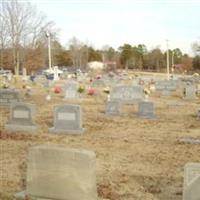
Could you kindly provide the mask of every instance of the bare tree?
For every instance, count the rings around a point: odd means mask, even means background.
[[[1,0],[0,3],[0,66],[2,67],[4,62],[3,57],[4,59],[4,51],[6,47],[6,46],[8,43],[8,31],[6,23],[1,13],[3,12],[3,0]]]
[[[44,32],[48,29],[52,30],[51,29],[54,23],[50,22],[46,22],[45,18],[42,14],[38,14],[35,8],[28,2],[21,2],[18,0],[12,0],[8,1],[2,1],[1,4],[1,11],[2,11],[0,15],[5,24],[6,24],[8,33],[8,37],[10,40],[10,46],[12,47],[13,61],[13,65],[15,72],[15,74],[19,74],[20,65],[22,61],[26,57],[24,49],[27,48],[36,48],[39,42],[39,41],[43,40],[44,42]]]

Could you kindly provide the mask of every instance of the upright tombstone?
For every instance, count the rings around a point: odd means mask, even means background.
[[[184,187],[183,196],[183,200],[199,200],[200,198],[200,163],[188,163],[185,165],[184,174]]]
[[[11,104],[10,113],[10,118],[9,122],[5,125],[5,129],[12,131],[28,131],[32,132],[37,130],[37,128],[33,122],[33,119],[35,111],[35,106],[31,104],[25,103],[13,103]]]
[[[120,113],[121,103],[118,101],[108,101],[106,105],[106,112],[105,110],[106,115],[120,115]]]
[[[111,101],[119,101],[124,104],[132,104],[137,103],[143,100],[144,100],[144,95],[143,88],[140,86],[132,86],[120,85],[115,87],[114,87],[112,91],[111,92]]]
[[[92,83],[92,87],[105,87],[105,83],[103,79],[95,79]]]
[[[177,85],[176,81],[172,80],[159,80],[158,82],[157,80],[155,85],[156,91],[161,92],[161,95],[164,96],[170,96],[173,91],[176,91],[177,87]]]
[[[20,102],[19,92],[14,90],[8,89],[0,89],[0,106],[10,106],[11,103]]]
[[[79,99],[78,87],[79,87],[78,83],[75,81],[67,81],[64,87],[65,87],[65,95],[64,100],[66,100]]]
[[[150,119],[155,119],[155,110],[153,102],[143,101],[141,102],[139,102],[138,107],[138,116],[143,118]]]
[[[85,150],[77,149],[67,148],[63,146],[51,145],[42,145],[29,148],[28,162],[27,171],[27,185],[26,192],[29,196],[37,198],[47,199],[70,200],[97,200],[96,175],[96,157],[94,152]]]
[[[186,85],[184,89],[184,94],[183,95],[184,97],[183,98],[187,100],[192,100],[197,98],[196,95],[196,89],[195,85]]]
[[[80,134],[84,132],[84,130],[82,127],[82,120],[81,109],[79,105],[59,105],[54,108],[54,127],[53,127],[48,130],[52,133],[58,133],[75,134]]]

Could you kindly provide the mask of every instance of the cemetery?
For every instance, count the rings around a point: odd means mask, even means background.
[[[198,200],[199,190],[199,170],[200,132],[199,109],[200,97],[197,93],[194,98],[193,88],[187,92],[188,98],[178,91],[179,85],[174,89],[174,93],[164,96],[159,92],[165,90],[150,90],[150,85],[147,81],[144,85],[131,85],[137,75],[141,80],[146,74],[128,71],[130,78],[120,78],[118,74],[114,74],[116,79],[120,79],[120,83],[106,88],[103,84],[95,88],[89,79],[90,75],[79,81],[74,78],[51,81],[48,86],[41,84],[39,78],[34,84],[29,81],[25,81],[31,92],[30,97],[26,99],[26,91],[23,87],[24,81],[19,77],[17,83],[13,81],[9,84],[17,90],[17,101],[10,101],[0,107],[1,116],[0,125],[0,146],[1,150],[0,159],[1,172],[0,177],[0,197],[6,199],[36,199],[40,198],[49,199],[95,200],[142,199]],[[155,81],[165,80],[166,74],[156,74],[148,73],[149,77],[153,77]],[[1,100],[8,97],[7,89],[2,89],[0,94]],[[190,170],[189,163],[195,163],[195,175]],[[107,73],[102,72],[102,81]],[[45,98],[50,95],[50,99]]]
[[[200,17],[200,2],[194,1],[149,0],[145,1],[131,0],[116,1],[110,0],[53,1],[27,0],[1,0],[0,5],[0,200],[200,200],[200,41],[198,35],[200,28],[197,22]]]

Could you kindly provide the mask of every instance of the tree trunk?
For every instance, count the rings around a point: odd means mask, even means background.
[[[3,47],[0,52],[1,52],[0,55],[1,62],[0,63],[0,67],[3,67]]]

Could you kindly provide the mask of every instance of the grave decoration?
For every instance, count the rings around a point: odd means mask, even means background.
[[[90,96],[96,95],[96,90],[95,89],[90,87],[88,90],[88,95],[92,95]]]

